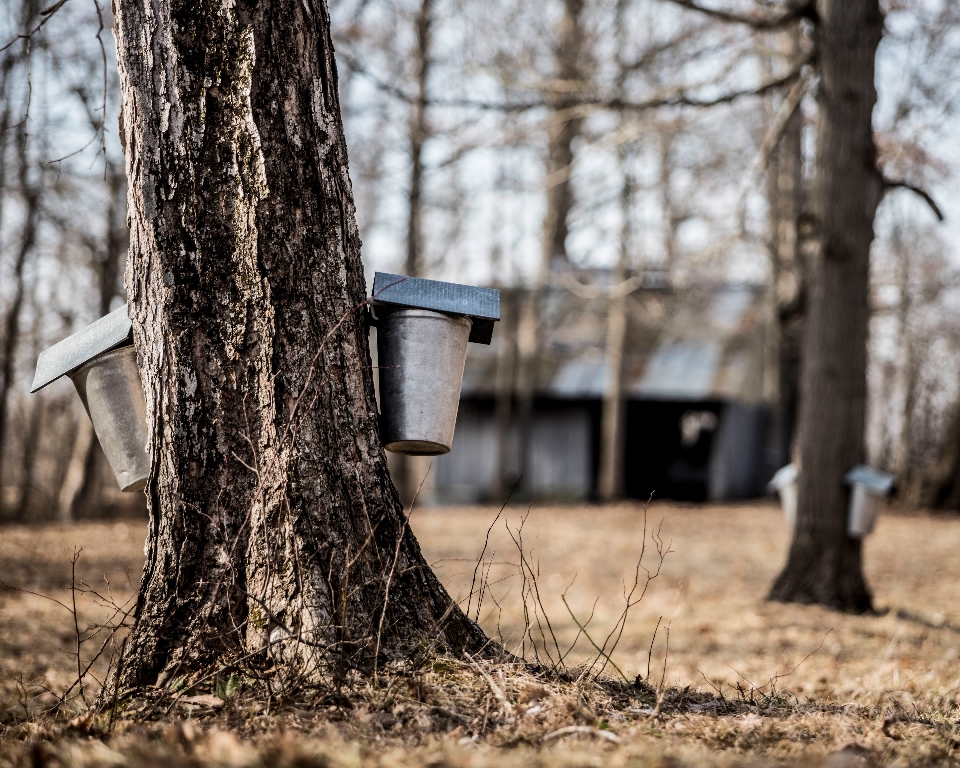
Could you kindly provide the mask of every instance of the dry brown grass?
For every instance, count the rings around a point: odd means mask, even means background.
[[[377,691],[358,679],[345,700],[299,709],[291,705],[270,710],[238,694],[217,710],[198,704],[178,707],[179,721],[136,725],[136,717],[127,718],[110,734],[99,733],[102,723],[80,720],[68,729],[35,716],[76,678],[72,617],[62,608],[40,596],[0,590],[0,765],[60,764],[269,765],[653,765],[669,759],[685,763],[795,762],[870,763],[924,764],[957,762],[959,657],[960,519],[888,513],[866,546],[867,572],[881,616],[846,616],[812,608],[765,603],[763,596],[784,557],[788,534],[777,510],[768,505],[691,507],[654,502],[648,519],[673,549],[642,603],[633,609],[613,659],[627,675],[646,677],[651,636],[661,616],[647,684],[638,688],[616,682],[609,666],[604,681],[541,681],[517,665],[485,664],[482,673],[465,660],[442,660],[421,670],[393,669]],[[533,508],[522,534],[558,644],[565,650],[579,632],[560,598],[563,593],[577,616],[600,644],[623,609],[623,583],[631,584],[642,540],[643,506]],[[63,600],[67,597],[73,546],[85,546],[77,572],[90,585],[108,579],[118,602],[130,598],[142,561],[142,531],[136,522],[0,530],[0,580]],[[454,595],[465,597],[495,509],[416,509],[411,521],[426,554]],[[490,534],[488,589],[480,614],[484,627],[514,650],[524,628],[516,550],[502,519]],[[105,620],[108,610],[82,594],[79,614],[90,624]],[[568,658],[571,667],[591,658],[592,648],[582,637]],[[527,510],[510,507],[504,515],[514,533]],[[664,685],[657,705],[666,648],[664,627],[671,627]],[[655,567],[656,559],[648,544],[646,563]],[[545,738],[569,726],[581,729]],[[51,689],[37,696],[36,682]]]

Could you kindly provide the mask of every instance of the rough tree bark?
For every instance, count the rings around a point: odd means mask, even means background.
[[[389,478],[378,430],[363,304],[365,287],[340,110],[328,8],[322,0],[198,4],[184,0],[118,0],[116,24],[122,95],[121,126],[128,178],[131,237],[126,282],[149,418],[153,472],[147,490],[150,512],[146,563],[120,681],[121,690],[172,681],[225,658],[269,662],[308,679],[322,678],[331,656],[363,665],[377,652],[398,657],[420,647],[478,651],[487,638],[457,607],[424,561]]]
[[[818,4],[819,119],[812,201],[814,236],[817,247],[810,264],[810,292],[801,363],[801,385],[797,440],[800,466],[797,521],[787,563],[771,589],[770,597],[776,600],[820,604],[839,609],[860,612],[872,609],[871,598],[862,572],[861,541],[846,536],[848,491],[843,482],[844,472],[863,460],[866,399],[866,362],[869,313],[869,257],[875,213],[883,193],[883,180],[877,169],[871,117],[876,99],[874,80],[875,57],[884,26],[878,0],[824,0]]]

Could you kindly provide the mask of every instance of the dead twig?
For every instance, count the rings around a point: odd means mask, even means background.
[[[82,547],[78,549],[75,546],[71,564],[71,583],[72,611],[74,622],[76,655],[78,682],[80,694],[85,706],[90,707],[86,699],[83,681],[84,674],[83,673],[81,655],[81,645],[83,641],[79,625],[76,601],[76,564],[82,551]]]
[[[470,665],[486,682],[494,696],[500,704],[502,712],[506,717],[512,716],[513,710],[512,706],[502,690],[488,673],[465,650],[464,653],[464,658],[466,658]]]
[[[477,574],[482,562],[489,543],[491,532],[504,511],[523,476],[521,475],[517,480],[497,514],[487,530],[484,545],[478,558],[473,574],[467,607],[465,613],[469,617],[471,611],[472,599],[475,590]],[[479,617],[479,606],[477,612],[477,617]]]
[[[657,696],[653,714],[654,717],[658,716],[660,712],[665,688],[665,679],[669,652],[670,622],[665,629],[666,641],[663,668],[660,682],[657,689]]]

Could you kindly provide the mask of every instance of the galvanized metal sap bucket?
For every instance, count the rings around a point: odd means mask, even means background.
[[[374,283],[374,305],[378,355],[381,441],[390,452],[412,455],[441,455],[450,451],[454,435],[468,342],[487,344],[491,341],[494,322],[499,319],[499,291],[382,273],[376,273]]]
[[[150,463],[146,450],[147,436],[145,399],[137,367],[135,350],[131,343],[131,326],[125,305],[43,352],[39,358],[31,392],[35,392],[65,375],[71,378],[90,417],[100,443],[122,491],[140,491],[149,479]]]
[[[852,488],[848,511],[847,535],[861,540],[873,532],[883,498],[892,490],[894,479],[892,475],[871,468],[864,465],[859,465],[846,474],[844,479]]]
[[[146,448],[148,438],[147,431],[145,398],[139,375],[134,346],[125,346],[98,356],[69,375],[74,384],[91,420],[100,443],[122,491],[136,491],[144,488],[149,477],[150,463]]]
[[[778,493],[781,501],[782,510],[789,527],[794,528],[796,521],[798,490],[797,486],[798,474],[796,465],[790,464],[778,470],[768,484],[768,491]]]
[[[379,316],[377,341],[380,376],[381,438],[386,449],[396,453],[419,455],[438,455],[448,453],[452,445],[469,336],[472,324],[471,318],[418,309],[394,309],[385,311]]]

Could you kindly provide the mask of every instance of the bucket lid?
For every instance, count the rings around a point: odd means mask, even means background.
[[[863,485],[871,492],[878,495],[885,495],[889,493],[892,488],[894,481],[894,476],[890,474],[869,467],[865,465],[858,465],[849,471],[844,477],[845,482],[849,485]]]
[[[495,322],[500,319],[500,294],[499,290],[378,272],[374,276],[372,301],[374,305],[389,305],[423,309],[470,317],[473,321],[469,338],[469,342],[490,344]]]
[[[768,483],[767,488],[769,492],[773,492],[777,491],[797,481],[798,474],[797,467],[793,464],[789,464],[779,469]]]
[[[124,344],[131,339],[132,327],[127,312],[127,306],[124,305],[49,348],[39,355],[31,392],[35,392],[51,383],[62,376],[70,373],[98,355]]]

